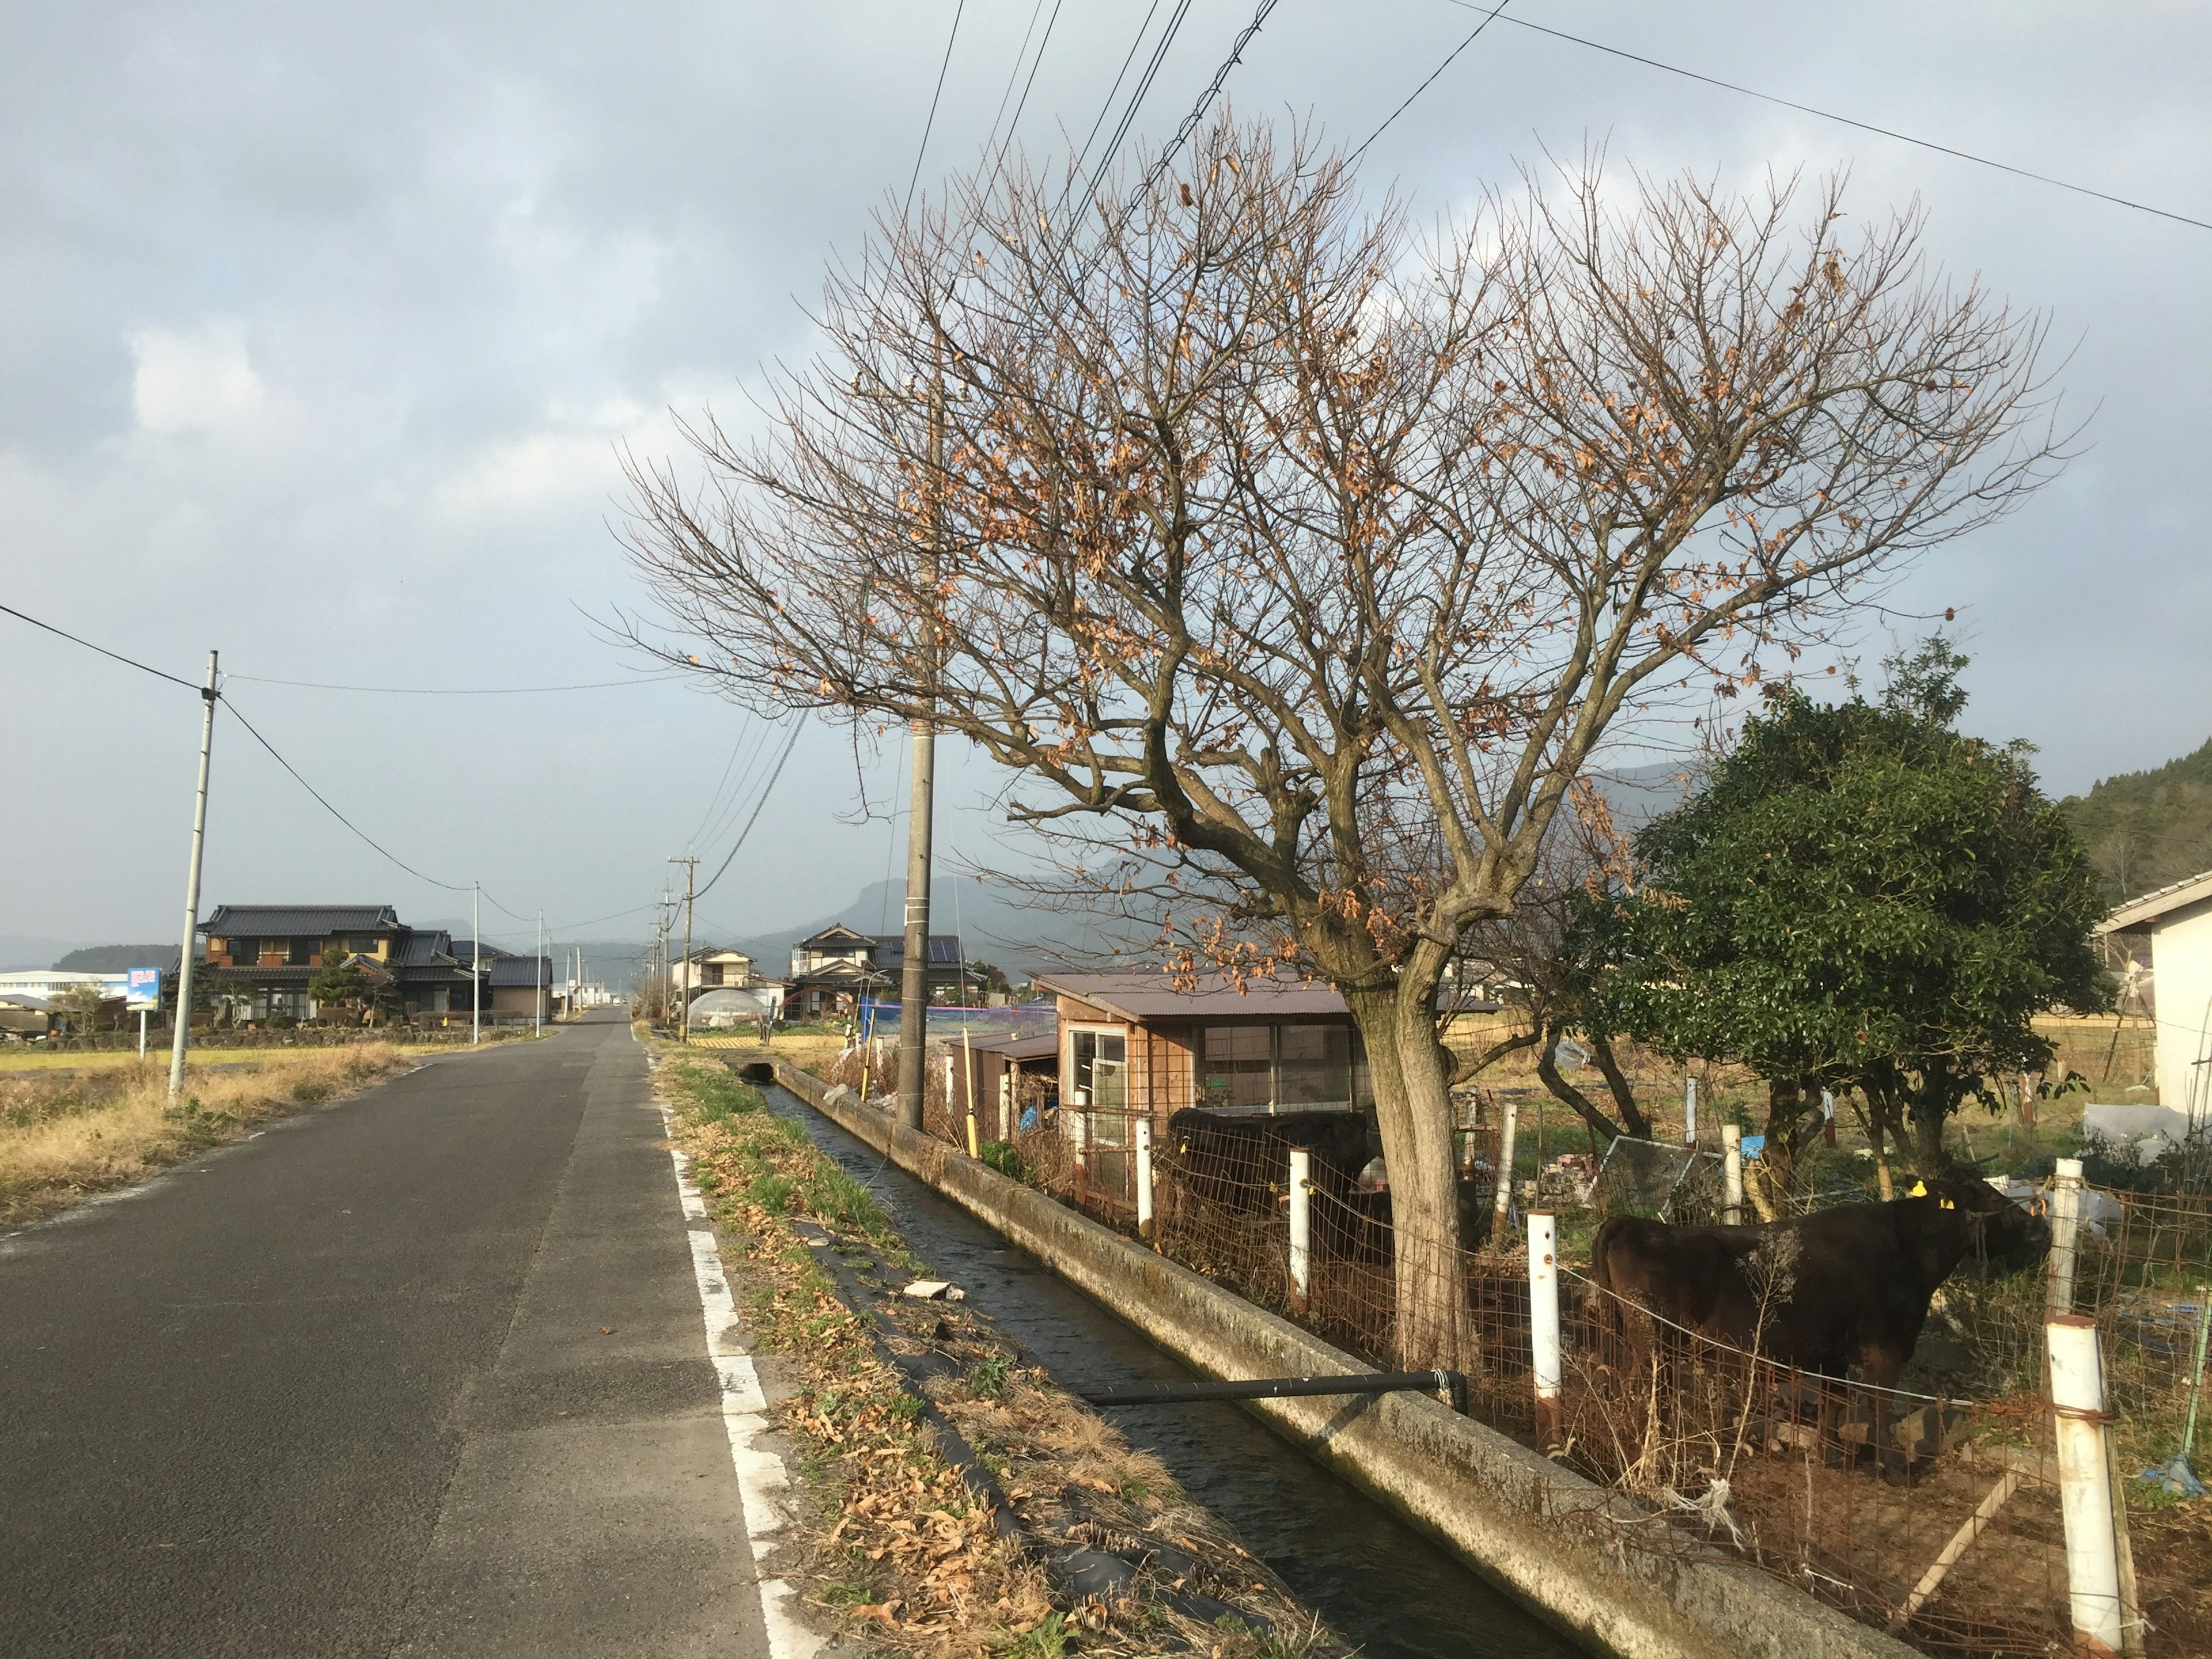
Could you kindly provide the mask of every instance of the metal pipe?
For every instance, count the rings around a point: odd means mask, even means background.
[[[1370,1395],[1393,1392],[1422,1392],[1445,1395],[1455,1412],[1466,1413],[1466,1379],[1461,1371],[1440,1370],[1285,1377],[1158,1385],[1131,1385],[1094,1390],[1079,1396],[1087,1403],[1098,1406],[1127,1406],[1212,1401]]]
[[[1152,1149],[1152,1123],[1148,1116],[1137,1118],[1134,1126],[1135,1153],[1135,1199],[1139,1237],[1150,1240],[1155,1232]]]
[[[1554,1217],[1550,1212],[1530,1212],[1527,1221],[1531,1316],[1532,1356],[1539,1449],[1547,1450],[1559,1443],[1558,1422],[1563,1374]]]
[[[2075,1158],[2057,1159],[2050,1205],[2051,1240],[2048,1257],[2046,1314],[2052,1317],[2071,1314],[2074,1306],[2078,1234],[2083,1187],[2081,1160]]]
[[[1723,1152],[1723,1221],[1731,1226],[1741,1224],[1744,1192],[1741,1128],[1735,1124],[1723,1125],[1721,1132]]]
[[[2105,1443],[2104,1399],[2095,1321],[2069,1313],[2047,1321],[2046,1337],[2071,1617],[2075,1632],[2096,1652],[2121,1650],[2123,1619],[2112,1493]]]

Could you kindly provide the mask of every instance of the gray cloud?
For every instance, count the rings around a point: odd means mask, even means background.
[[[190,677],[212,643],[238,673],[416,685],[602,680],[628,672],[586,620],[636,596],[606,526],[621,497],[614,446],[673,453],[666,410],[742,409],[744,382],[807,348],[804,304],[911,167],[951,6],[301,7],[251,3],[9,8],[0,175],[0,495],[9,602]],[[2057,486],[1998,530],[1929,559],[1895,595],[1903,608],[1958,607],[1972,639],[1975,727],[2041,743],[2050,781],[2065,789],[2196,746],[2212,705],[2203,466],[2211,236],[1499,26],[1487,32],[1369,153],[1367,179],[1443,212],[1553,150],[1605,142],[1615,163],[1754,182],[1766,168],[1850,167],[1857,212],[1923,201],[1936,258],[2051,317],[2069,408],[2094,415],[2087,452]],[[1675,7],[1525,3],[1529,18],[2202,217],[2212,216],[2212,126],[2201,83],[2212,22],[2193,9]],[[548,700],[356,698],[238,683],[238,704],[344,809],[410,863],[450,882],[480,875],[508,904],[578,920],[643,901],[705,806],[742,723],[735,712],[675,684]],[[0,636],[3,931],[84,937],[167,932],[179,898],[197,701],[12,624]],[[1473,26],[1444,0],[1382,9],[1283,5],[1231,82],[1237,109],[1313,119],[1356,142]],[[455,906],[353,842],[232,726],[220,732],[208,882],[211,899],[384,898],[425,916]],[[829,908],[884,872],[886,826],[850,827],[850,746],[826,731],[805,738],[764,828],[709,909],[716,925],[750,932]],[[1021,137],[1039,150],[1088,130],[1142,8],[1069,5],[1036,83]],[[977,155],[1030,9],[1022,0],[970,0],[923,180]],[[1155,140],[1181,115],[1249,9],[1244,0],[1200,0],[1137,126]],[[960,770],[948,840],[981,851],[988,775]],[[1878,656],[1889,624],[1872,618],[1856,648]]]

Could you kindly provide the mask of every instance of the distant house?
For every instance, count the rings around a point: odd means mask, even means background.
[[[307,991],[319,969],[330,962],[351,962],[374,984],[386,986],[403,1016],[417,1019],[469,1014],[476,993],[465,943],[459,955],[447,932],[408,928],[392,906],[218,906],[204,925],[208,945],[205,970],[216,999],[237,1022],[314,1018],[319,1012]],[[488,1011],[492,1003],[488,979],[483,998]]]
[[[554,1009],[554,967],[550,958],[503,954],[485,962],[487,988],[484,1018],[500,1024],[531,1024],[552,1018]]]
[[[702,946],[675,962],[671,969],[674,989],[686,993],[722,988],[740,989],[750,987],[757,979],[751,957],[733,950]]]
[[[838,923],[793,946],[791,977],[785,1003],[787,1017],[807,1022],[850,1016],[862,1000],[892,1000],[899,997],[903,973],[905,945],[903,934],[870,936]],[[956,1000],[963,984],[963,958],[958,935],[930,936],[927,986],[932,1001]]]
[[[2191,1128],[2212,1125],[2212,872],[2206,872],[2148,894],[2113,910],[2097,929],[2131,962],[2139,962],[2147,950],[2151,972],[2145,998],[2155,1012],[2155,1077],[2160,1105],[2185,1113]]]

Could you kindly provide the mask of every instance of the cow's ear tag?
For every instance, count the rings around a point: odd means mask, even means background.
[[[1906,1197],[1919,1197],[1927,1195],[1927,1189],[1924,1181],[1917,1182],[1914,1187],[1908,1191]]]
[[[1952,1210],[1955,1208],[1954,1201],[1947,1198],[1939,1199],[1940,1208],[1946,1210]]]

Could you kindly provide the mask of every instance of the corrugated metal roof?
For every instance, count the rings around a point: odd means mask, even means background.
[[[2112,933],[2154,923],[2171,912],[2212,899],[2212,870],[2169,884],[2117,908],[2098,924],[2095,932]]]
[[[1348,1006],[1333,988],[1287,976],[1249,980],[1241,987],[1224,975],[1200,975],[1194,989],[1180,990],[1164,969],[1036,975],[1035,984],[1129,1019],[1237,1017],[1255,1019],[1348,1015]]]
[[[337,906],[219,906],[203,925],[203,931],[216,937],[252,936],[325,935],[352,932],[369,933],[393,929],[401,926],[392,905]]]
[[[994,1054],[1010,1060],[1019,1061],[1050,1057],[1058,1054],[1060,1038],[1055,1032],[1039,1036],[1012,1036],[974,1041],[972,1047],[978,1054]]]

